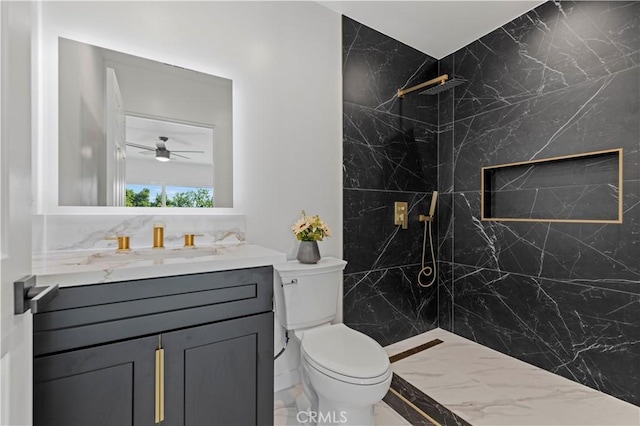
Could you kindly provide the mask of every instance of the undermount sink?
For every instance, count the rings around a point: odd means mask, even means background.
[[[166,259],[183,258],[185,259],[216,255],[218,251],[218,247],[189,247],[185,248],[146,249],[138,249],[121,252],[103,252],[91,254],[83,261],[78,264],[89,264],[105,262],[123,261],[127,262],[139,260],[151,260]]]

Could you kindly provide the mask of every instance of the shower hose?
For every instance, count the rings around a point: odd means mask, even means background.
[[[434,251],[433,245],[432,230],[432,220],[428,220],[428,225],[425,222],[423,241],[422,256],[421,269],[418,274],[418,282],[419,286],[426,288],[432,286],[435,282],[437,275]],[[429,239],[430,250],[431,254],[431,258],[433,267],[429,266],[425,266],[425,254],[426,248],[427,230],[428,226]],[[421,277],[425,277],[425,279],[430,279],[429,283],[424,284]]]

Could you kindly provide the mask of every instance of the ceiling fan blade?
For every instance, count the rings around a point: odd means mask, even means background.
[[[191,158],[182,155],[176,154],[173,153],[176,151],[171,151],[171,155],[177,157],[183,158],[185,159],[189,159]]]
[[[146,146],[134,143],[126,142],[126,145],[129,146],[141,149],[147,149],[145,150],[155,151],[156,148]]]
[[[190,150],[171,150],[172,154],[174,152],[179,152],[186,153],[184,152],[195,153],[204,153],[204,151]]]
[[[139,154],[144,155],[153,155],[155,154],[155,150],[150,150],[148,151],[140,151]]]

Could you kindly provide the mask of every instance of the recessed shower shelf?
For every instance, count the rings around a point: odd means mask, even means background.
[[[555,222],[578,223],[596,223],[621,224],[623,217],[623,180],[622,167],[623,149],[619,148],[513,163],[483,167],[481,171],[481,219],[485,221]]]

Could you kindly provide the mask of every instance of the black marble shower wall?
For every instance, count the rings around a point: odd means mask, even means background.
[[[440,71],[469,79],[469,83],[439,95],[439,192],[439,323],[440,327],[568,378],[633,403],[639,406],[640,402],[640,2],[548,2],[439,61]],[[607,149],[624,148],[623,224],[525,223],[480,221],[480,167]],[[560,181],[556,186],[571,189],[568,183]],[[568,202],[560,197],[552,203]]]
[[[437,285],[425,290],[417,285],[417,275],[420,268],[423,228],[417,216],[428,211],[431,194],[437,187],[438,98],[412,93],[401,100],[396,97],[397,89],[414,85],[436,76],[438,65],[435,59],[343,16],[343,89],[344,187],[343,191],[344,235],[344,257],[348,262],[344,277],[344,320],[346,324],[371,336],[384,345],[427,331],[437,326]],[[393,224],[393,209],[395,200],[409,202],[409,229],[403,230]]]

